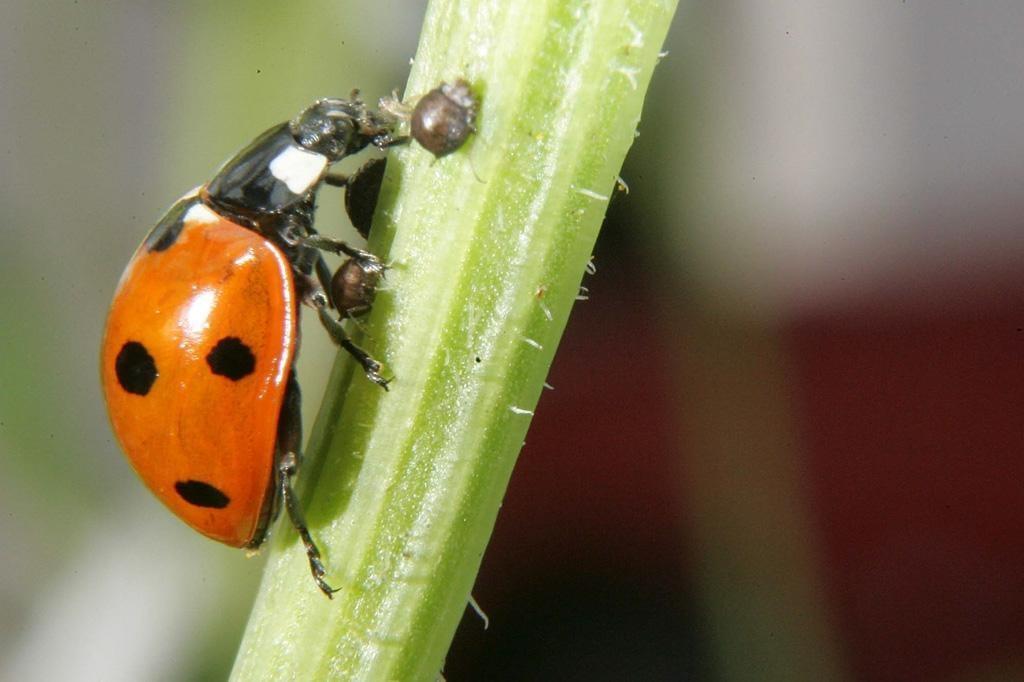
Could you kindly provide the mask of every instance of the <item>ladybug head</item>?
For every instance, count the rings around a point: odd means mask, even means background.
[[[319,100],[306,109],[290,122],[291,133],[302,147],[325,156],[332,163],[361,150],[371,143],[378,144],[378,140],[386,138],[391,129],[390,122],[369,111],[359,99],[348,100],[328,98]]]

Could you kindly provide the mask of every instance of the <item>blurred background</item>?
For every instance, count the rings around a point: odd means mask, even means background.
[[[468,609],[444,672],[448,680],[1024,680],[1024,423],[1024,4],[1011,1],[682,1],[651,87],[638,139],[622,172],[631,192],[615,194],[596,253],[597,274],[585,278],[591,300],[578,303],[537,413],[474,592],[490,627]],[[370,101],[404,84],[425,6],[415,2],[11,1],[0,12],[0,680],[218,680],[228,674],[262,564],[203,538],[168,515],[137,481],[110,434],[95,367],[105,312],[121,270],[143,235],[169,205],[259,132],[316,99],[360,87]],[[310,422],[334,352],[314,324],[305,336],[300,370]],[[324,194],[324,224],[345,225],[336,199]]]

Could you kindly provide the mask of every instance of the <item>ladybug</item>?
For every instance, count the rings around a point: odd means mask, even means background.
[[[387,389],[379,363],[350,340],[330,307],[355,315],[366,310],[384,266],[375,255],[317,233],[313,226],[314,201],[330,165],[371,145],[382,149],[395,142],[391,136],[393,119],[368,109],[354,94],[353,99],[319,99],[293,120],[271,127],[231,159],[208,182],[180,199],[141,243],[120,279],[109,313],[101,350],[101,378],[113,431],[136,472],[156,496],[178,517],[206,536],[235,547],[257,548],[267,536],[269,526],[282,505],[302,539],[314,581],[329,598],[335,590],[326,581],[319,551],[305,523],[291,483],[299,465],[301,440],[300,395],[294,368],[299,332],[299,303],[314,307],[332,339],[356,358],[370,380]],[[320,252],[348,255],[349,259],[334,279]],[[333,290],[348,296],[336,306]]]

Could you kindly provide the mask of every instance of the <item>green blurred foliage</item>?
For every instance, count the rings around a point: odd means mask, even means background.
[[[45,601],[56,582],[86,596],[91,585],[76,584],[77,568],[95,548],[95,534],[124,535],[125,555],[154,542],[176,549],[182,582],[165,586],[172,593],[188,594],[210,580],[223,602],[189,627],[177,671],[164,671],[164,679],[221,679],[229,669],[261,563],[208,541],[171,519],[136,479],[111,435],[100,393],[96,360],[107,305],[127,259],[151,226],[177,197],[209,178],[220,163],[265,128],[292,115],[318,97],[345,96],[358,86],[371,101],[403,84],[424,9],[412,3],[265,2],[34,2],[19,0],[0,7],[0,164],[3,168],[0,198],[0,443],[6,474],[0,478],[0,544],[7,548],[0,574],[0,660],[12,661],[53,623]],[[310,421],[333,356],[329,342],[312,332],[305,336],[301,369]],[[116,617],[120,600],[140,599],[127,575],[123,595],[96,595],[97,618]],[[324,199],[329,222],[350,236],[337,195]],[[109,557],[112,572],[119,572],[119,557]],[[154,530],[137,534],[139,523]]]

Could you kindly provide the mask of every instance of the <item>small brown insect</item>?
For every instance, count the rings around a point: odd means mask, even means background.
[[[376,292],[376,288],[384,269],[384,266],[372,266],[368,267],[357,259],[351,258],[346,261],[338,268],[331,281],[331,293],[335,306],[342,317],[356,317],[367,313],[371,308]]]
[[[475,122],[478,106],[478,101],[465,80],[459,79],[452,84],[444,83],[422,97],[415,106],[411,119],[411,135],[418,143],[437,157],[448,155],[461,147],[471,133],[475,132]]]

